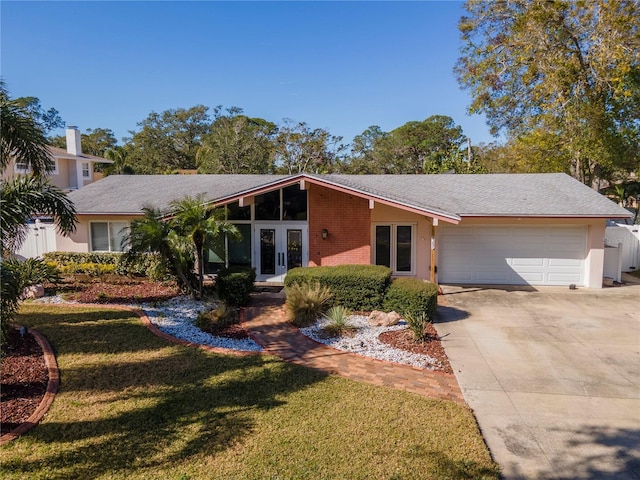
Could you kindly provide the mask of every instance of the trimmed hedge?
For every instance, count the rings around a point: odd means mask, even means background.
[[[256,274],[255,269],[247,270],[240,270],[225,268],[219,271],[216,278],[216,288],[219,298],[225,301],[228,305],[235,306],[243,306],[249,303],[250,297],[250,293],[253,291]]]
[[[412,315],[417,316],[421,314],[426,314],[430,322],[433,321],[436,313],[438,288],[435,284],[426,282],[422,280],[414,278],[396,278],[392,282],[387,291],[384,301],[384,311],[390,311],[394,310],[402,315]]]
[[[166,276],[166,269],[163,261],[158,255],[154,254],[142,255],[134,261],[127,261],[125,257],[122,253],[112,252],[51,252],[43,254],[43,257],[46,262],[56,263],[63,273],[85,273],[89,274],[112,273],[119,275],[140,277],[145,276],[155,279],[164,279]],[[103,267],[107,265],[112,265],[113,267]],[[77,266],[85,266],[81,269]]]
[[[285,277],[285,288],[295,284],[312,284],[319,281],[320,285],[329,288],[333,295],[333,304],[340,305],[355,311],[370,311],[382,308],[385,292],[389,285],[391,277],[391,270],[385,266],[367,265],[342,265],[338,266],[302,267],[291,269]]]

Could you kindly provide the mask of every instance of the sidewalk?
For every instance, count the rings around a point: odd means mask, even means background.
[[[253,296],[251,306],[244,309],[243,325],[249,332],[250,336],[268,352],[289,362],[320,370],[354,380],[407,391],[431,398],[449,400],[463,404],[463,397],[454,375],[377,360],[338,350],[316,342],[300,333],[299,330],[285,321],[282,305],[284,300],[278,295],[264,293]]]

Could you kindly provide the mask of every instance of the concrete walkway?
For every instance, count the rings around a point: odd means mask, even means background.
[[[251,337],[268,352],[287,361],[351,379],[376,385],[400,389],[428,397],[464,403],[461,392],[454,376],[448,374],[376,360],[335,349],[311,340],[285,321],[282,306],[283,298],[277,294],[263,294],[252,296],[252,305],[244,309],[243,325],[249,332]]]
[[[484,437],[495,459],[502,466],[505,479],[640,479],[640,285],[598,290],[551,287],[517,289],[445,287],[445,306],[439,307],[440,319],[436,326],[465,398],[474,411]]]

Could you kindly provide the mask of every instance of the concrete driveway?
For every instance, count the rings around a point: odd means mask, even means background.
[[[523,289],[509,288],[444,287],[445,293],[436,326],[466,400],[474,411],[486,442],[507,479],[563,478],[570,479],[640,479],[640,284],[600,290],[547,287]]]

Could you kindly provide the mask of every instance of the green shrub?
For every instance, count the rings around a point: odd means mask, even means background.
[[[216,280],[216,290],[220,299],[233,306],[243,306],[249,303],[250,297],[250,293],[253,291],[256,274],[255,269],[247,270],[238,270],[230,268],[224,268],[219,271]]]
[[[433,321],[436,313],[437,305],[437,285],[414,278],[398,278],[394,279],[387,291],[384,302],[384,311],[391,311],[395,310],[403,316],[410,315],[418,316],[424,313],[427,317],[428,321]]]
[[[239,322],[239,318],[237,310],[224,302],[221,302],[216,308],[208,311],[202,312],[198,315],[194,323],[199,329],[207,332],[214,333]]]
[[[305,327],[310,325],[326,312],[330,306],[332,295],[331,290],[327,287],[321,286],[319,282],[309,284],[305,283],[302,284],[294,283],[286,288],[286,301],[285,305],[286,319],[298,327]]]
[[[425,312],[422,312],[418,314],[414,314],[408,313],[403,316],[407,322],[408,327],[413,334],[416,341],[424,342],[427,334],[426,329],[427,324],[430,323],[429,318]]]
[[[356,327],[348,323],[348,318],[351,314],[350,310],[340,305],[336,305],[329,309],[325,316],[325,318],[330,321],[324,326],[323,330],[326,335],[330,337],[338,336],[356,330]]]
[[[114,273],[118,275],[138,277],[146,276],[156,280],[161,280],[166,278],[167,274],[167,270],[163,260],[158,254],[150,254],[136,256],[136,259],[128,258],[120,252],[50,252],[43,255],[43,257],[47,263],[55,263],[65,273],[85,273],[91,275],[97,275],[107,273]],[[100,269],[93,267],[87,267],[89,272],[84,271],[77,265],[86,265],[89,264],[112,265],[114,269],[108,268],[103,268],[100,274]]]
[[[333,300],[335,304],[339,304],[356,311],[370,311],[382,308],[385,292],[389,284],[391,276],[391,270],[385,266],[367,265],[342,265],[340,266],[312,267],[303,267],[290,270],[285,278],[285,286],[288,287],[294,284],[310,284],[316,282],[323,286],[328,287],[333,294]]]

